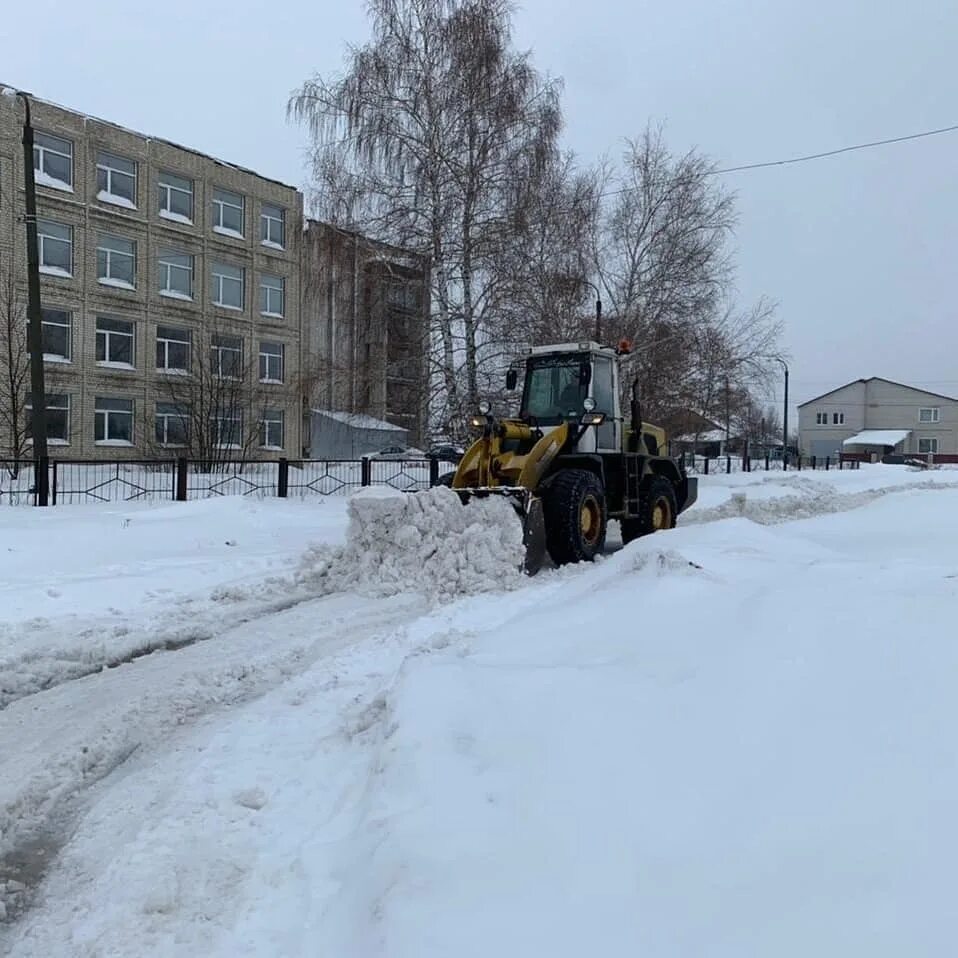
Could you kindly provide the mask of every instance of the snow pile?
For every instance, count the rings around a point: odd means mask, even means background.
[[[510,500],[494,497],[473,500],[464,506],[455,492],[442,486],[420,493],[410,494],[388,489],[368,489],[354,495],[349,502],[349,524],[345,546],[333,549],[322,545],[307,552],[300,572],[299,581],[324,593],[350,591],[365,595],[382,596],[415,591],[440,600],[459,596],[517,587],[520,582],[523,557],[522,525]]]

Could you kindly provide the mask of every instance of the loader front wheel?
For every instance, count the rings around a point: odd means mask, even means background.
[[[606,504],[604,488],[598,477],[589,471],[569,469],[560,472],[552,481],[543,498],[547,549],[555,565],[573,562],[592,561],[603,549],[606,536]]]
[[[677,502],[674,488],[671,482],[660,476],[653,478],[640,493],[639,514],[636,518],[626,519],[621,522],[622,540],[624,545],[643,535],[674,528],[677,514]]]

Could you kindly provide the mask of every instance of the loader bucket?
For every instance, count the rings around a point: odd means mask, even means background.
[[[527,489],[520,487],[483,487],[455,489],[464,505],[471,499],[498,496],[510,498],[523,527],[523,544],[525,549],[522,570],[526,575],[533,576],[541,569],[547,555],[545,528],[542,500]]]

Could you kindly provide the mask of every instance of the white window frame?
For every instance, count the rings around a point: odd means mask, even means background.
[[[158,261],[159,273],[158,278],[159,294],[167,298],[193,302],[195,294],[195,256],[189,253],[167,248],[161,249],[158,255]],[[189,284],[189,293],[184,293],[170,284],[174,273],[178,275],[184,273],[188,274]],[[188,266],[170,261],[174,257],[184,258],[190,261]]]
[[[157,372],[179,374],[188,373],[191,367],[192,353],[192,335],[190,330],[178,327],[158,325],[156,333],[156,368]],[[186,346],[186,366],[171,365],[170,360],[170,345]],[[177,338],[173,335],[161,335],[161,331],[171,334],[184,335],[188,338]],[[160,355],[162,351],[163,364],[160,363]]]
[[[212,208],[213,232],[223,235],[241,239],[244,238],[246,198],[242,194],[219,187],[213,187]],[[224,214],[227,209],[239,212],[240,230],[224,224]],[[236,198],[240,202],[233,202]]]
[[[213,304],[220,308],[238,311],[243,311],[245,304],[246,271],[245,267],[235,266],[226,262],[214,261],[211,266],[211,272],[212,284],[211,297]],[[240,299],[241,305],[238,306],[224,301],[222,297],[226,283],[234,284],[239,282],[240,288]],[[234,276],[230,276],[218,271],[225,268],[239,271],[239,280]]]
[[[189,445],[189,432],[190,422],[189,407],[184,404],[164,401],[157,401],[155,405],[154,436],[158,445],[164,448],[180,448]],[[182,421],[184,436],[183,441],[170,441],[170,421]]]
[[[816,425],[828,425],[828,413],[820,411],[816,413]]]
[[[134,321],[108,315],[98,315],[95,320],[95,355],[99,355],[99,345],[102,336],[104,341],[103,359],[97,358],[96,362],[97,366],[105,368],[128,369],[135,369],[135,359],[136,337],[135,325]],[[120,360],[110,359],[112,339],[123,340],[129,340],[129,351],[131,359],[130,363]],[[101,321],[124,324],[129,326],[129,332],[99,328]]]
[[[38,217],[37,224],[39,271],[44,274],[64,278],[73,278],[73,226],[53,220]],[[70,266],[67,271],[62,267],[45,263],[46,253],[47,242],[67,244]],[[68,233],[66,238],[49,233],[45,233],[44,229],[51,226],[58,227]]]
[[[42,332],[48,327],[55,327],[59,329],[66,329],[66,352],[62,354],[44,351],[43,356],[45,361],[57,363],[72,363],[72,335],[73,315],[72,311],[54,306],[41,307],[42,322],[41,327]],[[55,320],[46,317],[52,313],[62,314],[66,320]]]
[[[213,429],[213,444],[216,448],[225,449],[238,449],[242,448],[244,418],[242,410],[236,411],[229,413],[223,413],[215,412],[211,417],[211,422]],[[222,423],[231,422],[239,425],[234,438],[239,441],[225,442],[220,442],[223,434]]]
[[[919,410],[919,423],[924,424],[936,424],[940,422],[940,407],[921,407]],[[925,419],[924,414],[929,412],[929,417]]]
[[[939,447],[939,441],[938,437],[918,437],[918,452],[920,455],[933,454],[937,454]],[[922,449],[922,443],[928,444],[934,448],[930,448]]]
[[[106,396],[96,396],[94,403],[94,441],[97,446],[120,446],[129,447],[135,445],[135,401],[126,397]],[[111,426],[115,417],[129,418],[129,439],[113,437]],[[122,402],[129,404],[129,411],[125,410],[112,409],[102,404]],[[97,438],[97,434],[101,421],[103,425],[103,438]]]
[[[285,447],[285,409],[263,409],[259,424],[259,448],[282,451]],[[269,442],[271,428],[278,426],[280,443]]]
[[[159,207],[159,217],[188,225],[193,225],[193,217],[195,213],[195,185],[193,180],[170,171],[161,170],[158,175],[158,187],[160,192]],[[172,196],[175,193],[189,196],[189,215],[172,211]],[[164,181],[164,177],[172,178],[189,184],[188,188]]]
[[[96,252],[97,258],[97,281],[101,285],[128,290],[136,290],[137,261],[137,244],[135,240],[130,240],[115,234],[98,233]],[[121,262],[129,260],[131,280],[112,276],[115,260]],[[103,244],[106,240],[130,245],[130,251],[117,250]],[[101,275],[100,268],[100,256],[102,252],[105,259],[105,274]]]
[[[260,226],[261,240],[261,245],[272,249],[285,250],[285,240],[286,210],[281,206],[274,204],[263,204],[261,208]],[[274,231],[274,224],[278,224],[280,239],[276,241],[273,237]],[[270,211],[277,210],[280,215],[275,217]]]
[[[210,357],[213,374],[216,378],[237,380],[242,379],[243,365],[243,340],[241,336],[225,335],[211,336],[210,349]],[[236,369],[237,374],[223,372],[224,366],[223,360],[226,354],[237,354]],[[237,346],[226,344],[227,339],[240,344]]]
[[[138,184],[138,166],[136,160],[105,150],[98,150],[96,162],[97,182],[97,200],[132,210],[137,210]],[[125,196],[121,193],[114,192],[114,177],[132,180],[131,197]],[[110,164],[118,160],[128,163],[132,166],[132,173]],[[100,172],[105,174],[105,186],[100,186]]]
[[[33,151],[35,178],[36,185],[49,187],[67,192],[74,192],[73,184],[74,178],[74,143],[69,139],[35,129],[34,136]],[[70,180],[63,180],[47,172],[45,168],[45,159],[47,154],[59,156],[68,160],[69,164]],[[58,141],[68,147],[67,151],[60,150],[53,146],[40,142],[41,138]]]
[[[844,412],[833,412],[832,417],[832,425],[845,425],[845,416]]]
[[[285,382],[285,344],[277,341],[261,341],[259,349],[259,379],[260,383],[281,384]],[[278,370],[279,376],[271,375],[277,370],[273,367],[278,364]],[[278,347],[278,351],[268,350],[264,347]]]
[[[285,317],[285,278],[277,274],[260,273],[260,313],[264,316],[281,319]],[[278,281],[278,285],[270,284],[267,280]],[[276,305],[279,309],[273,309]],[[278,296],[279,302],[275,301]]]
[[[47,393],[45,397],[48,416],[47,421],[47,439],[48,445],[65,446],[70,444],[71,426],[71,398],[69,394],[55,394]],[[64,436],[51,435],[49,413],[53,411],[65,411],[64,428]],[[25,424],[28,443],[32,443],[32,397],[28,394],[25,406]]]

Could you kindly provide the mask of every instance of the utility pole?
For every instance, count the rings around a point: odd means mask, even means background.
[[[778,359],[784,370],[784,402],[783,425],[783,471],[787,471],[788,465],[788,423],[789,401],[789,369],[787,363],[782,359]]]
[[[601,344],[601,328],[602,306],[600,292],[597,286],[589,280],[581,279],[582,284],[591,287],[594,291],[596,296],[595,305],[595,341]]]
[[[725,407],[726,429],[726,440],[725,447],[726,455],[729,455],[730,439],[730,387],[729,378],[725,377]]]
[[[47,506],[49,501],[47,424],[41,313],[35,177],[34,170],[34,139],[29,95],[23,92],[4,88],[3,95],[10,97],[19,97],[24,104],[24,120],[22,137],[25,193],[25,216],[28,276],[28,347],[30,354],[31,382],[31,425],[34,465],[34,484],[36,492],[36,506]]]

